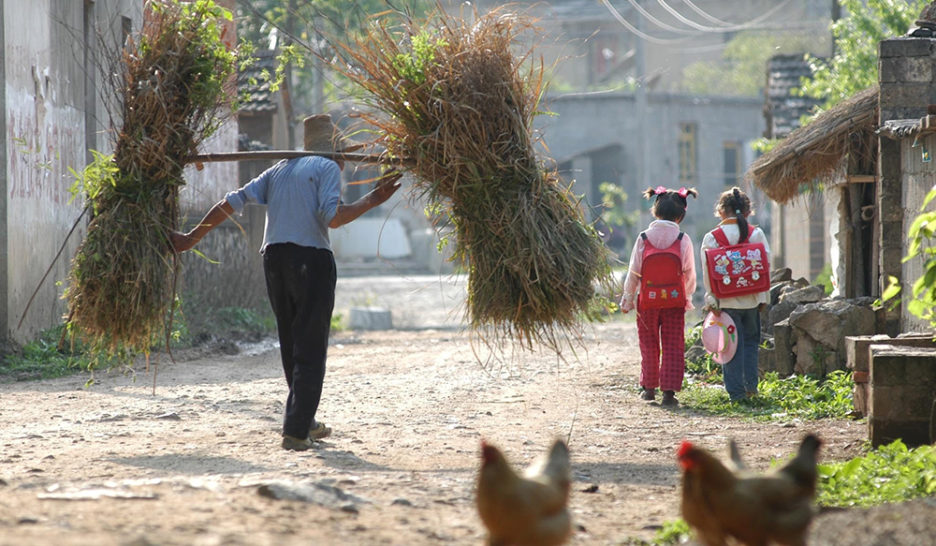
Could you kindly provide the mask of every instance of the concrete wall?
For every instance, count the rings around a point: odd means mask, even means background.
[[[903,233],[908,234],[910,226],[921,211],[921,206],[929,190],[936,185],[936,165],[931,161],[923,162],[923,151],[927,150],[929,154],[936,154],[936,133],[919,138],[918,146],[914,147],[912,138],[900,141],[903,196]],[[902,264],[901,271],[904,290],[904,301],[912,297],[912,284],[922,275],[927,256],[921,255]],[[915,332],[932,331],[930,324],[911,314],[904,305],[901,315],[901,332]],[[907,252],[907,238],[905,235],[902,247],[905,256]],[[932,211],[936,207],[936,203],[930,203],[926,209]]]
[[[604,94],[558,94],[547,96],[545,108],[557,115],[540,117],[538,123],[550,155],[560,163],[574,165],[575,194],[584,195],[591,206],[600,204],[599,183],[606,181],[617,183],[627,192],[629,208],[641,211],[642,217],[637,229],[643,229],[650,222],[649,203],[639,195],[648,186],[680,187],[678,142],[681,123],[694,123],[697,127],[697,178],[694,184],[700,194],[698,199],[690,199],[687,214],[682,226],[698,247],[705,232],[715,226],[714,206],[719,194],[727,188],[723,166],[723,146],[726,141],[739,142],[742,150],[749,149],[750,142],[762,134],[765,124],[761,111],[762,105],[759,99],[704,97],[669,94],[648,94],[646,128],[640,129],[635,96],[629,93],[608,93]],[[768,228],[770,221],[764,202],[755,195],[757,214],[751,220]],[[747,155],[740,167],[742,173],[753,157]],[[645,182],[640,179],[644,161],[647,174]],[[624,248],[628,256],[631,248]]]
[[[142,2],[134,0],[103,0],[93,3],[58,0],[37,0],[29,2],[0,2],[3,47],[0,91],[5,130],[2,139],[2,199],[0,239],[0,303],[0,344],[26,341],[42,330],[61,323],[65,308],[57,281],[67,278],[69,262],[83,235],[84,221],[66,242],[66,237],[81,213],[82,202],[70,202],[69,188],[74,180],[69,169],[82,170],[90,148],[106,150],[110,142],[100,131],[106,117],[99,93],[102,88],[100,47],[119,35],[127,22],[135,29],[140,29]],[[22,326],[18,325],[30,298],[38,285],[39,289]],[[40,285],[39,280],[51,265],[50,277]],[[54,258],[64,242],[62,257]]]

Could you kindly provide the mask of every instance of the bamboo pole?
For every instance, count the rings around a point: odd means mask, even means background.
[[[187,157],[186,162],[197,164],[211,162],[241,161],[254,160],[271,160],[290,159],[308,156],[320,156],[328,159],[380,164],[406,167],[414,165],[414,160],[406,158],[395,158],[379,154],[368,154],[344,152],[313,151],[275,150],[264,150],[262,151],[248,151],[199,154]]]

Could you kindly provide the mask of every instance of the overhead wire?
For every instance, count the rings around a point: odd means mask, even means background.
[[[683,0],[694,11],[707,20],[728,26],[713,27],[700,24],[684,16],[663,0],[656,0],[659,5],[679,21],[696,30],[681,29],[661,21],[640,5],[639,1],[628,0],[629,4],[642,16],[651,23],[667,31],[687,35],[681,38],[660,38],[643,31],[632,23],[608,0],[599,0],[616,21],[637,37],[651,43],[659,45],[674,45],[685,44],[692,38],[707,34],[721,34],[745,30],[777,28],[777,25],[759,25],[765,20],[771,17],[777,12],[787,6],[792,0],[784,0],[759,16],[746,22],[734,24],[725,22],[709,14],[688,0]],[[709,46],[701,46],[710,49],[717,49],[725,44],[714,44]],[[788,24],[779,28],[789,28]]]
[[[700,24],[685,17],[677,10],[665,2],[665,0],[656,0],[658,4],[680,22],[692,28],[703,32],[718,33],[733,32],[758,28],[759,23],[771,17],[777,12],[785,7],[793,0],[784,0],[761,15],[747,22],[723,27],[713,27]]]
[[[719,19],[711,15],[695,5],[691,0],[683,0],[684,3],[697,14],[702,17],[706,20],[714,24],[722,26],[730,26],[733,24]]]
[[[701,33],[696,30],[689,30],[672,26],[656,18],[648,11],[640,5],[640,3],[634,0],[628,0],[628,1],[634,9],[648,21],[653,24],[665,30],[681,34],[699,35]]]
[[[685,43],[689,38],[667,39],[658,38],[645,33],[633,25],[611,4],[609,0],[599,0],[611,14],[614,19],[632,33],[638,37],[648,42],[660,45],[668,45]]]

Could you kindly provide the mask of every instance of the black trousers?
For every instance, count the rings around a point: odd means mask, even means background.
[[[305,439],[314,421],[321,397],[324,379],[330,323],[334,305],[337,274],[334,255],[328,250],[301,246],[289,243],[268,245],[263,254],[264,271],[269,299],[276,318],[282,363],[289,390],[286,403],[283,428],[283,434]]]

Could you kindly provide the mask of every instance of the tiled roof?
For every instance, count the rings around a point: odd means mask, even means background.
[[[767,136],[773,138],[782,138],[800,126],[800,118],[810,113],[814,107],[822,102],[817,99],[795,95],[792,90],[800,88],[802,78],[810,78],[813,74],[803,55],[798,55],[777,55],[768,60],[767,74],[766,109],[769,124]]]
[[[269,76],[273,76],[276,66],[275,52],[268,50],[259,50],[253,53],[257,60],[243,69],[238,74],[238,89],[243,99],[239,111],[256,113],[263,112],[276,112],[277,106],[273,93],[270,89],[270,82],[262,76],[265,70]]]

